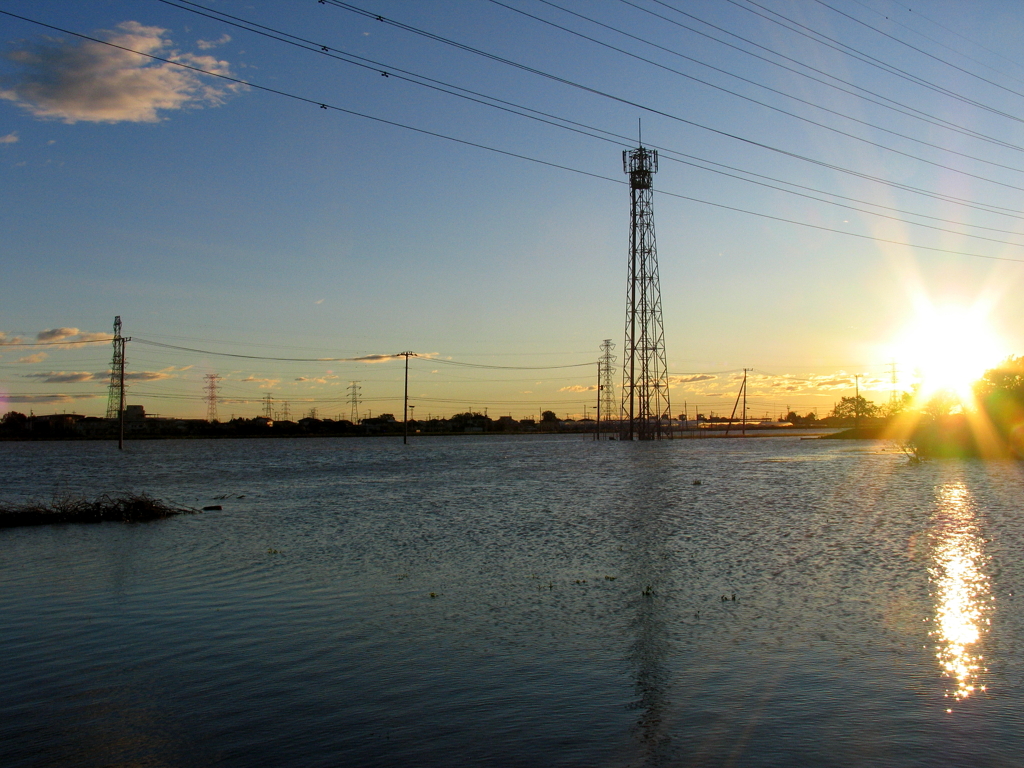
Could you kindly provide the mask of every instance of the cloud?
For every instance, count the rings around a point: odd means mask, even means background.
[[[13,394],[0,396],[0,401],[13,404],[17,403],[28,404],[55,404],[68,403],[80,400],[94,399],[100,397],[99,395],[83,393],[74,395],[62,394],[34,395],[23,395]]]
[[[598,387],[595,385],[573,385],[569,386],[563,387],[558,390],[560,392],[584,392],[595,391]]]
[[[228,64],[211,56],[182,53],[174,50],[164,28],[142,25],[134,21],[124,21],[115,30],[97,32],[96,36],[122,48],[115,48],[96,41],[69,42],[49,36],[41,42],[12,51],[5,56],[21,70],[0,81],[0,98],[14,102],[36,117],[73,124],[80,121],[106,123],[131,122],[159,122],[163,111],[221,105],[229,93],[244,89],[240,84],[215,85],[198,73],[176,66],[171,61],[226,75],[230,73]],[[169,62],[159,62],[130,51],[159,56]]]
[[[77,336],[77,341],[109,341],[113,338],[112,333],[108,332],[80,332]]]
[[[132,381],[141,382],[162,380],[176,377],[172,374],[163,372],[145,371],[125,371],[125,381]],[[98,377],[109,375],[109,374],[97,374]]]
[[[321,299],[314,302],[315,305],[321,305],[325,300],[326,299]]]
[[[202,40],[197,41],[197,47],[202,50],[209,50],[221,45],[228,43],[232,40],[231,36],[227,34],[223,34],[221,37],[214,41]]]
[[[21,344],[23,340],[21,337],[8,337],[6,333],[0,331],[0,346],[13,345]]]
[[[49,342],[60,341],[75,336],[79,334],[79,328],[55,328],[42,331],[38,333],[36,338],[38,342]]]
[[[0,137],[0,144],[11,144],[19,142],[19,138],[16,131],[11,133]]]
[[[89,372],[66,372],[62,371],[56,372],[51,371],[38,373],[24,374],[24,378],[40,379],[45,383],[56,383],[60,384],[81,383],[97,380],[97,375]]]
[[[239,380],[240,382],[251,383],[258,383],[260,388],[269,388],[275,386],[280,383],[280,379],[260,378],[251,375],[247,377]]]
[[[44,352],[39,352],[34,354],[21,358],[16,361],[18,363],[24,363],[28,364],[41,362],[49,356]]]
[[[715,380],[718,376],[707,374],[692,374],[694,375],[678,376],[670,376],[669,379],[670,384],[694,383],[699,382]]]

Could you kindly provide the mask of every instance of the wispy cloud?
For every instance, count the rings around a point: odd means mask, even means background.
[[[49,356],[44,352],[39,352],[28,356],[20,358],[15,362],[20,363],[24,363],[28,364],[41,362]]]
[[[20,69],[16,74],[4,80],[0,98],[14,102],[38,118],[59,120],[71,124],[81,121],[107,123],[160,121],[162,112],[222,104],[229,93],[240,90],[243,86],[212,83],[202,75],[167,62],[159,62],[131,51],[152,55],[220,74],[230,74],[229,64],[211,56],[183,53],[174,49],[165,29],[125,20],[114,31],[99,31],[95,35],[120,48],[93,41],[70,42],[49,37],[42,42],[9,52],[6,57]]]
[[[9,337],[5,332],[0,332],[0,346],[21,344],[23,340],[22,337]]]
[[[275,386],[280,383],[280,379],[264,378],[260,378],[250,375],[247,377],[239,380],[240,382],[249,383],[257,383],[260,388],[269,388]]]
[[[669,376],[669,384],[678,384],[695,383],[716,380],[717,376],[709,374],[691,374],[693,375],[673,376]]]
[[[51,342],[60,341],[75,336],[79,334],[79,328],[55,328],[41,331],[37,334],[36,338],[38,342]]]
[[[144,382],[162,380],[171,378],[175,378],[174,374],[160,371],[125,371],[125,381]],[[98,378],[110,374],[97,374]]]
[[[82,383],[96,380],[97,375],[89,372],[76,372],[52,371],[46,372],[23,374],[24,378],[36,379],[40,380],[44,383],[55,383],[59,384]]]
[[[598,387],[595,385],[573,385],[569,386],[563,387],[558,390],[560,392],[584,392],[595,391]]]
[[[68,403],[80,400],[86,400],[98,398],[101,395],[84,393],[75,395],[63,394],[31,395],[25,395],[13,394],[0,396],[0,401],[12,404],[55,404]]]
[[[0,144],[4,145],[16,143],[20,140],[16,131],[11,133],[0,137]]]
[[[214,41],[202,40],[197,41],[197,47],[202,50],[210,50],[221,45],[224,45],[232,40],[231,36],[227,34],[223,34],[221,37]]]

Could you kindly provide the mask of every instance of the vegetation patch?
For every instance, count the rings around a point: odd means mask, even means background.
[[[162,519],[181,514],[196,514],[197,509],[173,507],[144,493],[112,496],[104,494],[92,500],[69,495],[56,496],[49,502],[31,502],[16,507],[0,503],[0,528],[53,524],[115,522],[135,523]]]

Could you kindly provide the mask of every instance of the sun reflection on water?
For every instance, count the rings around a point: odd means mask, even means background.
[[[933,559],[930,573],[936,605],[935,629],[931,632],[937,643],[936,654],[944,675],[952,682],[945,695],[961,701],[985,689],[980,683],[981,675],[987,671],[982,653],[982,640],[988,629],[991,598],[989,576],[984,572],[985,559],[982,537],[978,534],[973,505],[967,488],[960,482],[940,486],[936,489],[938,506],[934,520],[933,537]]]

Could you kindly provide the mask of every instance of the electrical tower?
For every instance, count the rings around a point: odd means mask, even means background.
[[[123,407],[123,393],[120,383],[122,371],[124,364],[124,340],[121,334],[122,324],[120,316],[116,316],[113,325],[113,356],[110,368],[110,377],[108,391],[108,400],[106,412],[106,418],[110,419],[117,418],[120,411]]]
[[[348,388],[350,403],[350,421],[354,424],[359,424],[359,409],[361,388],[358,381],[352,381]]]
[[[611,339],[605,339],[601,346],[602,355],[599,359],[600,371],[599,383],[600,389],[599,398],[601,411],[606,419],[613,419],[615,398],[614,393],[614,377],[616,356],[611,353],[614,345]]]
[[[267,393],[264,398],[264,416],[269,420],[273,420],[273,401],[271,393]]]
[[[622,395],[622,439],[659,440],[664,436],[663,419],[671,419],[667,368],[654,223],[652,177],[658,170],[658,152],[642,147],[642,141],[638,149],[623,151],[623,169],[629,177],[631,201],[630,236]]]
[[[284,401],[281,413],[281,417],[283,421],[290,421],[290,405],[288,401]]]
[[[207,404],[207,421],[212,422],[217,421],[217,399],[218,385],[217,383],[220,378],[218,374],[205,374],[206,383],[205,387]]]

